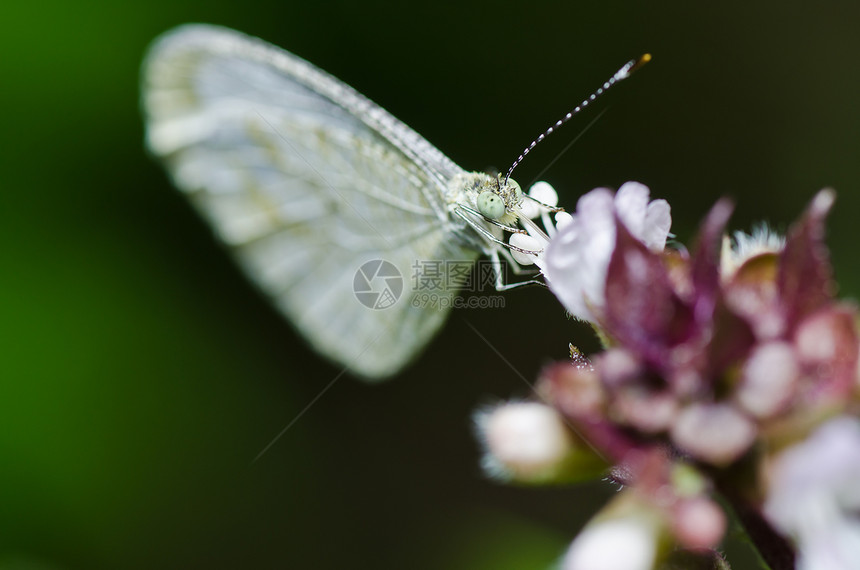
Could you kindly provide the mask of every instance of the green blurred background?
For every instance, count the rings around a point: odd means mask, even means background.
[[[860,279],[855,257],[860,207],[860,33],[860,4],[853,2],[477,2],[438,2],[424,5],[381,2],[185,1],[175,2],[9,2],[0,9],[0,104],[2,128],[0,190],[0,335],[0,568],[343,568],[496,569],[545,568],[562,552],[571,537],[612,491],[599,484],[560,489],[520,489],[493,484],[481,477],[469,416],[479,404],[529,395],[521,376],[533,380],[543,364],[566,357],[568,341],[593,349],[588,331],[569,323],[547,290],[510,291],[504,311],[457,310],[417,364],[389,383],[370,387],[346,376],[337,381],[256,463],[253,458],[326,387],[339,370],[315,356],[238,272],[208,230],[143,150],[138,103],[138,70],[145,48],[156,35],[182,22],[201,21],[228,25],[285,47],[343,79],[394,113],[467,169],[504,168],[532,138],[606,79],[623,62],[648,50],[655,60],[600,105],[608,112],[545,174],[569,206],[589,188],[639,179],[672,203],[678,237],[686,242],[709,206],[723,194],[737,198],[736,229],[765,218],[783,229],[820,187],[833,185],[840,193],[829,231],[843,296],[856,297]],[[596,112],[557,134],[520,167],[520,182],[536,177]],[[505,354],[515,371],[499,359],[469,325]]]

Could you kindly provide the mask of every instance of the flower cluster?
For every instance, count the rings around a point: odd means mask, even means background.
[[[606,469],[623,489],[574,541],[562,565],[567,570],[602,568],[650,569],[687,555],[706,567],[729,568],[718,551],[726,526],[726,515],[714,498],[719,495],[743,524],[771,568],[857,568],[860,549],[860,426],[857,417],[859,339],[855,306],[834,300],[835,286],[824,240],[824,222],[835,196],[822,190],[783,239],[764,229],[730,239],[724,234],[733,206],[727,201],[717,202],[703,222],[693,248],[665,248],[671,221],[666,201],[650,201],[647,187],[628,182],[616,193],[600,188],[580,198],[576,209],[534,260],[552,291],[572,315],[593,324],[606,349],[589,361],[572,347],[573,361],[547,367],[538,382],[539,402],[510,404],[479,414],[479,427],[485,442],[488,472],[497,477],[533,483],[582,479]],[[630,548],[611,547],[624,541]]]

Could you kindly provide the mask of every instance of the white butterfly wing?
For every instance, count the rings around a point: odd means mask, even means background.
[[[194,25],[173,30],[155,42],[143,71],[143,100],[149,149],[164,160],[177,186],[186,191],[250,275],[319,352],[366,378],[382,378],[396,373],[420,350],[444,321],[456,288],[427,279],[437,260],[473,261],[479,252],[450,224],[444,194],[447,182],[462,170],[420,136],[346,85],[291,54],[256,39],[214,26]],[[384,260],[394,265],[402,280],[402,292],[394,304],[384,309],[367,308],[354,294],[357,270],[367,261]],[[397,297],[397,278],[393,275],[373,282],[375,290],[387,282]],[[429,284],[440,303],[424,304],[422,287]]]

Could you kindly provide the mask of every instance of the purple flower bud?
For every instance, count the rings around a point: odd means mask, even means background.
[[[800,367],[791,344],[783,342],[770,342],[758,346],[747,360],[742,371],[740,384],[737,389],[735,395],[738,404],[754,417],[763,418],[771,417],[784,410],[794,396],[800,373]]]
[[[799,323],[794,335],[795,349],[801,364],[810,377],[807,389],[807,397],[822,398],[826,401],[846,403],[845,399],[856,389],[857,381],[858,351],[857,312],[852,306],[842,305],[834,305],[811,315]]]
[[[723,510],[711,499],[701,496],[681,500],[675,507],[672,519],[672,533],[682,547],[693,550],[702,550],[716,548],[724,536],[727,526],[727,519]]]
[[[724,466],[733,462],[746,452],[755,440],[757,433],[755,424],[735,407],[728,404],[718,404],[696,403],[688,406],[681,411],[671,430],[671,438],[677,447],[698,459],[719,466]]]

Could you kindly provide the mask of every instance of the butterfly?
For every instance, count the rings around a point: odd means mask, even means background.
[[[539,255],[540,251],[516,246],[505,237],[543,231],[529,219],[558,209],[525,195],[509,173],[505,176],[464,170],[409,127],[347,85],[295,55],[256,38],[213,25],[190,24],[171,30],[153,42],[142,68],[142,100],[148,150],[162,161],[176,186],[184,191],[232,252],[242,268],[317,351],[362,378],[375,380],[393,376],[410,362],[443,324],[458,292],[450,272],[485,255],[490,260],[495,288],[501,290],[535,280],[505,283],[503,260],[518,273],[524,272],[523,257]],[[419,286],[442,273],[443,286],[433,288],[433,304]],[[628,74],[638,63],[629,61],[597,94]]]

